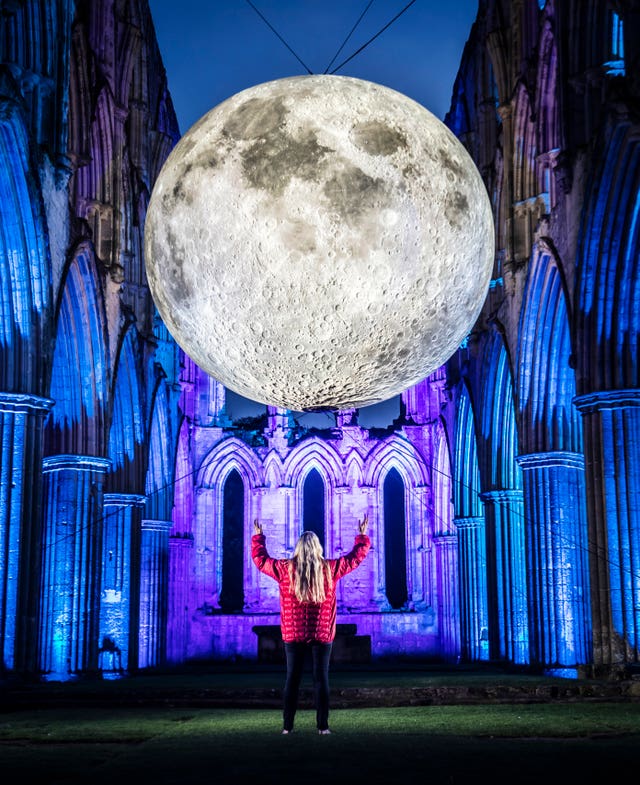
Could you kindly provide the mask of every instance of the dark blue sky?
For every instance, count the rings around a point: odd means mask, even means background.
[[[240,90],[262,82],[308,72],[295,55],[314,73],[323,73],[366,8],[365,14],[329,70],[339,66],[389,22],[408,4],[409,0],[358,0],[252,0],[253,4],[296,54],[289,50],[246,0],[150,0],[150,6],[180,128],[182,134],[211,108]],[[449,108],[453,86],[464,46],[477,12],[479,0],[416,0],[398,19],[362,51],[337,71],[341,75],[367,79],[403,92],[443,119]],[[388,424],[398,413],[398,399],[360,410],[360,421],[363,426]],[[230,392],[227,406],[233,417],[264,410]],[[333,424],[328,415],[303,415],[302,422],[308,425],[326,426]]]

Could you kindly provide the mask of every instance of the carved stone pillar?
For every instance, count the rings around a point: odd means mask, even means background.
[[[640,661],[640,497],[640,389],[627,389],[591,393],[574,398],[574,403],[582,413],[585,450],[585,474],[593,640],[593,662],[596,667],[617,668]]]
[[[549,667],[573,667],[590,661],[591,653],[586,517],[584,510],[584,457],[580,454],[560,450],[522,455],[516,459],[523,471],[529,612],[530,650],[532,662]]]
[[[44,491],[44,514],[42,596],[40,614],[40,670],[48,680],[65,680],[84,673],[98,670],[103,533],[103,483],[111,462],[106,458],[78,455],[57,455],[43,459]]]
[[[169,534],[172,527],[172,521],[144,519],[141,528],[141,569],[140,594],[139,655],[139,668],[153,667],[164,664],[166,660],[166,637],[169,566]]]
[[[44,418],[54,403],[52,400],[26,394],[0,393],[0,613],[0,667],[9,670],[33,672],[38,668],[35,658],[39,593],[41,522],[42,435]]]
[[[131,632],[137,630],[139,591],[139,541],[140,521],[146,497],[133,494],[110,493],[104,495],[103,557],[98,667],[104,678],[116,678],[137,665],[137,636]]]
[[[438,585],[438,629],[442,656],[448,661],[456,661],[460,654],[460,628],[457,555],[458,543],[456,534],[443,534],[434,536],[433,540],[436,553],[436,570]]]
[[[486,537],[484,516],[454,518],[458,533],[458,553],[460,596],[460,604],[461,654],[464,660],[469,662],[487,660],[489,656],[488,631],[487,578]]]
[[[485,521],[487,537],[487,585],[489,601],[489,650],[491,659],[505,660],[517,664],[526,664],[529,659],[527,597],[524,531],[523,496],[521,489],[503,489],[482,493],[480,498],[485,504]]]
[[[190,606],[190,594],[192,575],[192,563],[194,548],[194,542],[192,534],[180,534],[169,537],[169,569],[170,573],[169,586],[167,640],[167,662],[179,664],[186,659],[189,630]]]

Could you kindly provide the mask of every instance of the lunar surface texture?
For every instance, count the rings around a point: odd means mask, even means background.
[[[413,99],[379,84],[331,74],[280,79],[246,89],[210,110],[180,140],[162,167],[151,197],[145,225],[145,257],[149,286],[161,317],[180,347],[206,372],[228,388],[254,401],[297,411],[337,410],[370,405],[397,395],[445,363],[475,324],[488,290],[494,258],[494,230],[490,201],[478,170],[463,146],[442,122]]]

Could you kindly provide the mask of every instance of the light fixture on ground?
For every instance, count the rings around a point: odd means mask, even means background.
[[[362,407],[390,398],[415,384],[447,360],[472,328],[486,297],[494,259],[494,230],[490,203],[481,177],[465,148],[439,119],[407,96],[375,83],[347,77],[323,75],[286,78],[254,86],[215,106],[183,136],[163,166],[150,199],[145,228],[145,255],[149,285],[161,317],[178,344],[206,372],[232,390],[252,400],[297,411]]]

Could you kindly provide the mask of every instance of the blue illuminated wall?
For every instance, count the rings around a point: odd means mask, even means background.
[[[179,135],[146,0],[29,0],[4,6],[0,38],[0,641],[3,671],[63,680],[94,674],[113,679],[144,669],[212,660],[257,660],[256,626],[278,625],[277,585],[255,570],[248,551],[254,517],[262,520],[273,555],[289,556],[303,527],[318,531],[330,556],[350,550],[359,517],[369,514],[373,547],[365,563],[338,586],[338,619],[370,637],[373,660],[509,664],[567,676],[628,671],[640,657],[640,386],[638,359],[640,324],[640,130],[630,110],[640,98],[640,18],[631,3],[578,3],[482,1],[463,56],[446,122],[476,160],[494,208],[496,260],[485,306],[461,347],[444,366],[402,394],[397,419],[386,428],[362,428],[357,410],[337,411],[331,428],[305,429],[289,411],[267,406],[261,416],[230,421],[224,388],[179,351],[154,308],[146,281],[142,245],[146,207],[156,176]]]

